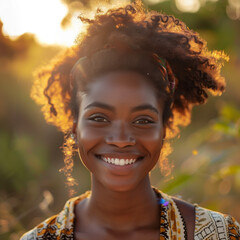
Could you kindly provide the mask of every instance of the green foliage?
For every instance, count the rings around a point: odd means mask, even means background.
[[[42,171],[46,168],[47,162],[46,163],[47,156],[46,147],[41,145],[41,143],[35,142],[31,136],[11,136],[3,130],[0,134],[1,155],[0,162],[1,166],[0,170],[0,174],[1,190],[4,186],[8,186],[7,191],[10,192],[14,191],[18,192],[22,191],[30,180],[32,180],[42,173]]]
[[[222,133],[226,136],[235,138],[239,138],[240,136],[240,110],[230,105],[225,105],[220,112],[220,117],[213,126],[213,130],[218,131]]]

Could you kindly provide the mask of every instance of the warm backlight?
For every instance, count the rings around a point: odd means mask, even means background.
[[[75,39],[77,35],[80,31],[82,25],[80,19],[79,21],[75,15],[70,27],[66,29],[62,29],[61,22],[64,17],[68,12],[67,6],[62,3],[61,0],[0,0],[0,18],[4,25],[3,28],[4,34],[8,35],[13,38],[23,34],[24,33],[32,33],[37,37],[38,41],[44,44],[53,44],[64,45],[68,46],[73,44]]]

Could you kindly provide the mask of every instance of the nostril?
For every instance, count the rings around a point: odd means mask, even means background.
[[[113,145],[123,148],[121,147],[131,146],[135,144],[136,140],[131,136],[122,138],[118,137],[118,138],[116,137],[111,136],[107,137],[105,141],[106,141],[107,144]]]
[[[129,141],[134,142],[135,142],[135,139],[134,138],[130,136],[129,139]]]

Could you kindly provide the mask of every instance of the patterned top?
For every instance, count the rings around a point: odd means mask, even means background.
[[[20,240],[70,240],[74,240],[74,207],[82,200],[90,196],[90,192],[86,192],[85,194],[68,200],[63,209],[59,214],[51,217],[22,236]],[[240,240],[240,224],[231,217],[217,212],[211,211],[195,205],[195,210],[196,214],[195,221],[195,225],[194,240]],[[171,197],[166,194],[159,192],[162,198],[159,202],[161,205],[160,239],[161,240],[171,239],[176,240],[182,240],[187,239],[186,234],[186,228],[183,219],[177,206]]]

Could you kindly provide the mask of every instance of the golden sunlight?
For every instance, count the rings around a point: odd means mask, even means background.
[[[197,12],[200,8],[201,5],[200,4],[199,0],[176,0],[176,5],[179,10],[183,12]]]
[[[216,2],[219,0],[175,0],[176,6],[181,12],[190,12],[194,13],[198,11],[199,11],[200,8],[205,5],[206,2]],[[239,0],[235,0],[237,1]]]
[[[153,4],[158,4],[158,3],[166,1],[167,0],[147,0],[147,3],[151,4],[155,5]]]
[[[61,22],[65,15],[67,14],[68,10],[67,6],[62,3],[61,4],[61,0],[8,0],[6,1],[0,1],[0,19],[3,23],[3,29],[4,33],[12,38],[14,38],[25,33],[29,33],[34,34],[40,43],[45,44],[52,44],[63,45],[68,46],[74,44],[74,41],[82,26],[81,20],[78,20],[75,14],[71,22],[71,26],[66,29],[62,29]]]

